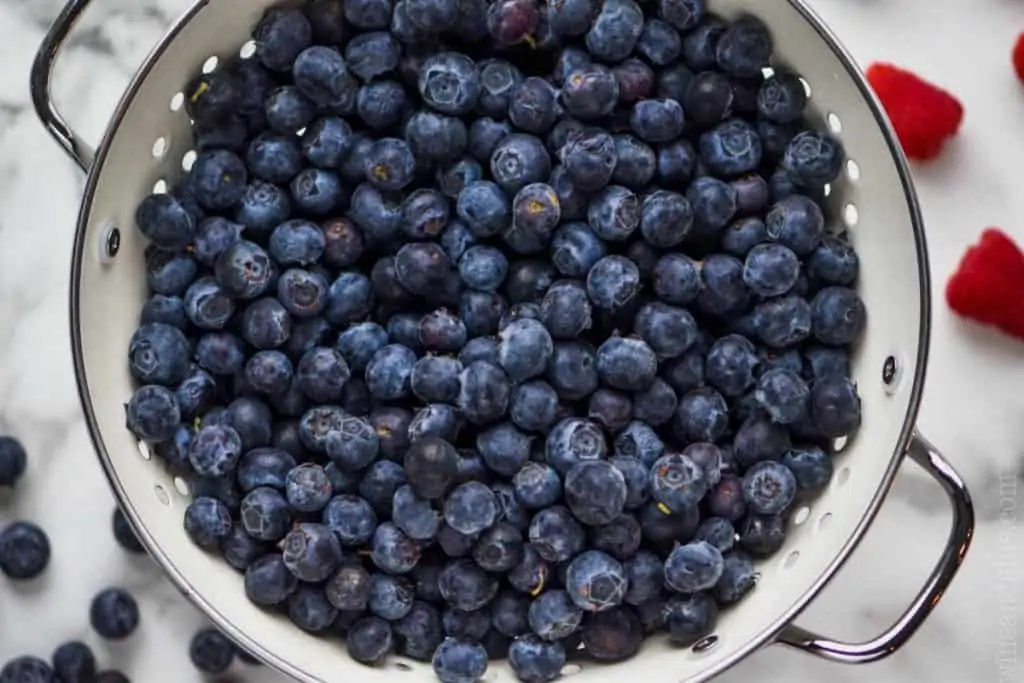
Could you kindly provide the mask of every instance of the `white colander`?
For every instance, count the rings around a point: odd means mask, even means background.
[[[923,228],[906,163],[886,118],[853,60],[801,0],[711,0],[711,10],[729,18],[747,10],[762,18],[776,37],[777,57],[806,78],[817,122],[841,138],[850,158],[840,179],[832,185],[828,199],[836,230],[844,222],[861,257],[860,291],[869,311],[869,324],[855,357],[854,374],[863,403],[863,428],[841,448],[832,485],[813,504],[795,510],[786,544],[775,557],[761,563],[759,585],[740,605],[723,613],[716,632],[691,648],[675,649],[655,637],[635,659],[618,665],[574,664],[574,683],[610,683],[629,673],[650,681],[706,681],[766,644],[781,643],[827,659],[855,664],[880,659],[902,647],[938,602],[962,562],[973,533],[973,508],[962,480],[936,450],[914,430],[928,353],[930,318],[929,273]],[[72,347],[79,392],[92,440],[115,493],[149,551],[174,583],[228,635],[265,662],[303,682],[399,683],[413,679],[434,680],[428,666],[394,657],[383,667],[369,668],[352,662],[337,639],[308,636],[283,618],[270,616],[247,601],[238,572],[200,550],[186,537],[181,520],[189,499],[186,481],[169,476],[125,427],[124,404],[134,389],[125,356],[147,292],[143,255],[144,240],[132,223],[137,204],[159,184],[174,184],[192,142],[181,89],[200,69],[213,69],[220,60],[251,54],[250,31],[273,0],[198,0],[171,29],[134,76],[95,152],[71,129],[49,99],[50,72],[64,40],[90,0],[70,0],[50,30],[32,68],[32,93],[38,114],[51,133],[88,176],[73,251],[70,303]],[[905,614],[886,632],[865,643],[841,643],[799,628],[793,621],[844,563],[872,522],[905,456],[931,474],[949,497],[953,510],[952,529],[938,564]],[[496,662],[488,670],[487,681],[514,681],[509,668]]]

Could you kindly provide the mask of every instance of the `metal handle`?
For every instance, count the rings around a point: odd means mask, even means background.
[[[907,451],[910,458],[933,477],[949,497],[953,510],[952,526],[946,546],[938,563],[923,588],[903,615],[884,633],[868,641],[860,643],[847,643],[828,639],[795,625],[789,625],[779,635],[778,642],[831,661],[852,664],[873,662],[889,656],[905,645],[923,623],[942,597],[961,565],[971,542],[974,530],[974,513],[972,501],[963,481],[954,469],[924,437],[915,432]]]
[[[51,26],[41,44],[33,63],[30,80],[30,88],[33,102],[37,115],[48,131],[78,166],[87,173],[92,165],[94,150],[73,130],[53,103],[50,92],[50,84],[53,68],[60,51],[70,32],[91,0],[69,0]]]

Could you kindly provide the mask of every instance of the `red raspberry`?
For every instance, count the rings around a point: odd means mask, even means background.
[[[955,313],[984,325],[992,326],[1024,342],[1024,254],[1011,238],[997,228],[987,228],[982,234],[979,243],[969,248],[964,255],[957,269],[947,282],[946,293],[947,303]]]
[[[928,160],[938,156],[946,140],[958,132],[964,113],[962,105],[952,94],[924,80],[912,73],[888,63],[874,63],[867,69],[867,78],[887,112],[907,157],[920,160]]]
[[[1012,54],[1012,63],[1018,78],[1022,81],[1024,81],[1024,33],[1021,33],[1018,37],[1015,43]]]

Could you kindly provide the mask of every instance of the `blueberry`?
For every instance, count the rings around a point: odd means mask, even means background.
[[[489,362],[477,361],[465,367],[460,376],[461,388],[456,402],[469,421],[475,424],[484,424],[495,421],[507,411],[511,387],[508,378],[503,370],[498,366]]]
[[[571,222],[561,225],[553,234],[550,251],[551,261],[563,276],[579,278],[584,277],[597,262],[607,254],[607,248],[599,236],[584,222]],[[575,282],[571,286],[578,287]]]
[[[298,54],[312,43],[312,29],[306,17],[298,10],[282,10],[267,11],[254,30],[253,35],[256,41],[256,57],[267,68],[277,71],[289,70]]]
[[[702,385],[704,381],[705,353],[699,348],[693,348],[674,361],[669,361],[664,369],[664,378],[674,391],[684,394]]]
[[[659,259],[655,266],[653,276],[653,286],[655,294],[666,303],[678,305],[685,305],[696,299],[703,289],[701,270],[697,263],[684,254],[674,252],[666,254]]]
[[[527,431],[543,432],[552,426],[556,419],[558,411],[558,395],[549,383],[540,380],[533,380],[518,385],[511,390],[509,405],[509,416],[513,424],[520,429]]]
[[[197,263],[189,254],[161,249],[155,245],[151,245],[144,251],[147,276],[147,282],[152,293],[179,296],[183,294],[195,278],[197,271]]]
[[[704,387],[693,390],[681,397],[675,418],[677,430],[691,441],[701,441],[714,442],[723,436],[728,426],[728,408],[725,400],[720,393],[709,387]]]
[[[866,325],[866,307],[856,291],[847,287],[831,286],[818,291],[811,303],[812,334],[821,343],[833,345],[846,345],[855,342]]]
[[[802,118],[808,100],[807,93],[799,77],[795,74],[778,71],[763,82],[758,92],[757,101],[757,108],[760,115],[771,121],[783,124],[795,123]]]
[[[658,190],[644,197],[640,226],[644,239],[653,246],[665,249],[676,246],[686,238],[694,219],[693,210],[686,198],[676,193],[663,190]]]
[[[126,409],[126,422],[129,429],[139,438],[150,443],[157,443],[172,438],[180,420],[180,411],[174,393],[164,387],[156,385],[146,385],[137,389],[128,403]]]
[[[236,223],[221,217],[213,217],[205,219],[199,224],[193,244],[193,254],[198,261],[208,267],[213,265],[218,255],[239,240],[243,229],[258,229],[262,227],[250,215],[239,216],[244,220]],[[247,206],[246,197],[259,193],[262,186],[273,187],[276,192],[276,187],[256,181],[258,184],[250,185],[242,201],[242,207]],[[274,215],[275,225],[281,221],[275,220],[280,216]]]
[[[710,171],[717,175],[731,177],[754,171],[759,166],[762,156],[761,141],[753,127],[743,119],[730,119],[700,136],[699,146],[701,159]]]
[[[465,611],[477,610],[488,604],[497,593],[499,586],[497,578],[489,574],[473,563],[467,560],[456,560],[448,562],[438,576],[438,585],[443,599],[454,608]]]
[[[426,59],[420,71],[417,85],[421,96],[427,105],[442,113],[457,116],[470,113],[481,91],[480,80],[473,60],[462,54],[454,52],[443,52]]]
[[[633,657],[639,650],[644,635],[642,625],[635,611],[627,607],[620,606],[588,616],[581,628],[582,644],[589,656],[599,661],[615,662]]]
[[[221,211],[231,208],[242,198],[247,186],[247,169],[243,161],[235,153],[222,149],[199,152],[190,171],[189,180],[196,200],[203,209],[210,211]]]
[[[517,566],[523,557],[523,536],[519,529],[507,522],[499,522],[481,533],[472,551],[473,559],[479,567],[489,572],[500,573],[506,572]],[[525,625],[525,604],[523,610],[523,621]],[[495,605],[495,610],[500,610],[499,605]],[[505,635],[517,635],[512,632]]]
[[[242,501],[240,517],[243,526],[248,534],[257,540],[268,541],[278,541],[285,536],[292,521],[292,517],[287,501],[280,492],[267,486],[260,486],[249,492]]]
[[[370,82],[359,89],[357,97],[356,108],[359,116],[366,125],[377,130],[387,129],[397,125],[402,121],[409,106],[408,98],[405,90],[401,84],[390,80],[383,80]]]
[[[676,596],[670,599],[663,608],[663,615],[670,642],[674,645],[683,647],[692,645],[713,631],[718,617],[718,608],[714,599],[706,593],[697,593],[686,597]]]
[[[528,461],[530,454],[531,438],[519,431],[507,421],[498,424],[479,433],[476,440],[476,446],[485,463],[490,470],[502,476],[511,477]]]
[[[855,431],[861,424],[861,404],[856,387],[849,379],[840,375],[830,375],[815,380],[811,387],[810,408],[814,423],[821,435],[830,438],[845,437]]]
[[[543,373],[553,353],[553,342],[550,334],[541,322],[527,317],[511,322],[499,335],[498,361],[512,382],[519,383]]]
[[[612,177],[613,182],[635,191],[643,189],[653,178],[657,170],[657,159],[653,149],[632,135],[623,133],[613,136],[615,144],[616,162]]]
[[[681,39],[679,33],[668,23],[655,19],[649,19],[645,25],[636,46],[636,50],[645,57],[653,64],[659,66],[667,65],[677,61],[682,51]]]
[[[609,255],[599,260],[591,269],[586,278],[587,293],[594,304],[600,308],[612,310],[623,307],[631,301],[640,288],[640,276],[636,265],[627,258],[617,255]]]
[[[381,663],[393,647],[393,636],[392,629],[388,622],[375,616],[366,616],[358,620],[349,628],[346,639],[346,646],[349,657],[362,664],[373,665]]]
[[[125,590],[120,588],[108,588],[101,591],[94,596],[90,605],[89,618],[91,626],[102,638],[110,640],[120,640],[126,638],[135,631],[139,623],[139,613],[138,606],[133,596]]]
[[[721,317],[730,317],[745,310],[750,301],[750,291],[744,281],[744,264],[736,258],[725,254],[712,254],[705,259],[701,271],[703,287],[698,296],[697,303],[701,310],[708,314]]]
[[[426,349],[438,352],[457,352],[465,343],[467,339],[466,325],[457,317],[445,309],[439,309],[423,316],[418,325],[418,337],[421,346]]]
[[[782,162],[782,167],[797,186],[814,189],[823,187],[837,178],[845,160],[845,153],[839,140],[826,133],[814,131],[803,131],[794,136],[786,148]]]
[[[634,330],[660,358],[672,358],[682,355],[697,342],[698,332],[697,323],[687,310],[658,302],[646,304],[638,310],[634,323]]]
[[[574,188],[581,192],[592,192],[602,189],[610,182],[616,166],[617,156],[614,139],[606,132],[585,130],[581,132],[570,135],[567,142],[559,151],[559,156],[566,175]]]
[[[460,388],[459,375],[463,368],[462,363],[454,358],[447,356],[425,356],[417,361],[410,376],[410,386],[414,395],[426,402],[452,402],[456,400]]]
[[[475,683],[483,676],[487,668],[488,655],[483,646],[472,641],[448,637],[436,649],[432,658],[432,664],[435,674],[442,683]]]
[[[792,424],[807,417],[810,391],[807,385],[795,371],[783,367],[766,371],[758,380],[755,395],[757,401],[773,420],[781,424]]]
[[[64,683],[87,683],[94,680],[96,675],[96,665],[95,656],[89,646],[80,641],[69,641],[60,645],[52,654],[53,670],[57,681]],[[24,680],[30,683],[44,683],[50,680],[49,674],[38,679],[11,677],[6,673],[0,673],[0,680],[20,681]]]
[[[733,553],[725,556],[724,561],[724,568],[720,578],[714,589],[714,597],[719,603],[728,604],[737,602],[753,588],[757,581],[757,572],[751,561],[742,555]]]
[[[665,582],[668,587],[681,593],[690,594],[713,588],[720,578],[724,567],[723,557],[718,548],[704,541],[695,541],[675,548],[667,558],[665,564]]]
[[[469,611],[465,611],[447,607],[442,616],[443,626],[447,635],[470,640],[480,640],[490,628],[491,622],[490,612],[485,608]]]
[[[582,622],[583,612],[581,608],[576,605],[565,590],[557,589],[543,592],[531,603],[528,612],[528,620],[530,627],[537,636],[546,641],[557,642],[569,636],[577,630]]]
[[[0,681],[7,683],[53,683],[58,679],[54,678],[55,673],[46,662],[33,656],[20,656],[8,660],[0,671]]]
[[[417,411],[410,424],[408,431],[410,441],[415,442],[425,438],[435,437],[455,442],[464,422],[454,406],[440,403],[426,405]]]
[[[237,480],[242,490],[248,492],[258,487],[267,486],[282,490],[286,487],[286,476],[296,465],[295,459],[288,452],[275,448],[256,448],[245,453],[239,461],[237,469]]]
[[[648,388],[634,394],[632,404],[632,417],[636,420],[641,420],[655,426],[660,426],[669,422],[675,413],[678,403],[678,398],[674,389],[667,382],[657,377]]]
[[[721,246],[723,251],[738,258],[745,258],[753,248],[768,241],[767,229],[763,220],[755,216],[734,221],[722,235]]]
[[[783,426],[776,423],[766,416],[761,414],[755,414],[744,421],[737,430],[733,442],[733,450],[736,461],[742,467],[749,467],[759,462],[778,458],[790,449],[791,444],[788,430]]]
[[[579,521],[592,526],[607,524],[616,518],[624,509],[627,492],[625,478],[619,470],[608,462],[600,461],[581,461],[571,467],[565,477],[565,499],[568,507]]]
[[[324,590],[318,586],[302,585],[288,598],[287,610],[289,619],[299,628],[310,633],[323,632],[337,622],[338,611],[327,599]]]
[[[611,337],[598,348],[596,357],[598,373],[602,381],[610,387],[627,391],[639,391],[649,386],[654,379],[657,371],[657,356],[650,346],[643,340],[633,338]]]
[[[824,232],[824,218],[820,207],[811,199],[803,195],[795,194],[779,200],[770,210],[765,219],[768,239],[788,247],[799,256],[806,256],[814,252],[820,243]]]
[[[315,216],[321,216],[331,213],[342,204],[343,200],[341,183],[337,174],[332,171],[316,168],[306,168],[293,178],[290,184],[290,192],[294,203],[301,212]],[[318,250],[323,251],[323,236],[321,232],[314,244],[319,244]],[[302,263],[302,261],[291,261]]]
[[[746,338],[736,334],[731,334],[717,340],[708,351],[705,368],[705,380],[725,396],[730,397],[739,396],[754,384],[754,375],[760,363],[754,345]]]
[[[344,3],[344,16],[347,22],[360,29],[366,30],[375,29],[384,29],[388,27],[392,11],[392,0],[350,0]]]
[[[195,497],[186,509],[184,519],[184,527],[191,540],[197,545],[206,549],[214,549],[230,535],[232,527],[231,514],[227,507],[219,500],[207,497]]]
[[[459,270],[463,281],[466,285],[475,289],[486,291],[496,291],[506,277],[508,269],[508,261],[501,251],[492,247],[481,245],[468,247],[459,262]]]
[[[545,508],[555,504],[561,498],[562,488],[562,483],[558,472],[548,465],[532,462],[527,464],[512,478],[517,498],[524,507],[534,510]]]
[[[562,84],[561,103],[570,115],[581,120],[594,120],[611,114],[619,100],[619,85],[613,73],[608,67],[591,63],[583,63],[567,72]],[[570,2],[560,4],[563,8]]]
[[[509,647],[508,654],[509,664],[518,679],[527,683],[546,683],[558,677],[566,661],[566,652],[561,642],[552,642],[546,641],[535,635],[529,634],[515,639]]]
[[[517,67],[509,62],[502,59],[488,59],[480,64],[479,70],[480,78],[480,92],[476,106],[479,111],[486,116],[500,119],[507,116],[513,93],[517,85],[522,82],[523,76]]]
[[[15,580],[26,580],[38,577],[48,566],[51,554],[50,542],[46,533],[38,526],[30,522],[14,522],[6,527],[0,534],[0,571],[9,578]]]
[[[417,600],[406,615],[394,623],[392,627],[398,653],[420,661],[428,661],[436,648],[443,640],[444,634],[442,627],[441,617],[436,607],[428,603]]]
[[[487,25],[490,36],[501,47],[511,46],[531,39],[538,27],[539,16],[537,4],[529,0],[499,0],[491,3],[487,11]]]
[[[659,0],[658,7],[658,16],[680,31],[687,32],[697,27],[705,17],[706,9],[706,0]]]
[[[191,351],[187,338],[178,328],[162,323],[142,324],[132,335],[129,346],[129,364],[133,377],[141,383],[171,386],[183,381],[189,372],[189,358]]]
[[[365,179],[381,190],[393,191],[402,189],[412,181],[415,170],[415,159],[409,146],[405,141],[392,138],[381,138],[373,144],[364,160]]]
[[[630,117],[630,125],[633,132],[644,141],[651,143],[662,143],[669,142],[677,138],[682,132],[685,118],[682,106],[675,99],[648,99],[640,101],[633,105]]]
[[[636,517],[631,514],[621,514],[610,522],[593,528],[590,535],[590,544],[593,549],[602,551],[621,561],[625,560],[635,555],[641,544],[642,532],[641,526]]]
[[[733,77],[750,78],[760,75],[763,68],[768,66],[773,49],[772,38],[766,26],[757,19],[745,15],[728,26],[718,39],[716,47],[716,57],[719,68]]]
[[[625,427],[616,437],[614,443],[614,453],[618,457],[637,459],[648,469],[659,458],[664,454],[666,446],[651,426],[646,422],[634,421]],[[630,483],[630,477],[626,476],[627,488]],[[635,507],[636,505],[630,505],[627,500],[627,507]]]
[[[687,191],[686,196],[693,208],[695,224],[701,234],[719,235],[735,215],[737,208],[737,194],[735,189],[727,183],[709,176],[703,176],[694,180]]]
[[[331,499],[324,508],[322,515],[323,523],[336,535],[343,546],[349,547],[362,545],[372,538],[377,527],[377,517],[370,503],[364,498],[351,495],[339,495]],[[370,469],[364,481],[372,477],[374,468]],[[395,463],[378,463],[382,466],[393,466]]]
[[[508,116],[511,123],[521,130],[535,134],[542,134],[548,131],[554,123],[558,113],[557,94],[553,87],[544,79],[532,76],[516,83],[513,87],[509,100]]]
[[[667,511],[678,513],[695,506],[702,500],[708,489],[708,480],[705,471],[689,457],[682,454],[672,453],[661,457],[652,466],[650,474],[650,485],[652,497]]]
[[[120,507],[116,507],[112,516],[112,526],[114,538],[119,546],[126,551],[132,554],[145,554],[146,550],[139,539],[131,523]]]
[[[658,147],[656,161],[656,172],[661,182],[683,185],[688,185],[695,171],[697,160],[696,154],[690,142],[681,139]],[[624,156],[620,152],[620,159]]]
[[[731,475],[725,475],[718,484],[711,489],[706,498],[709,511],[716,516],[726,519],[732,522],[737,522],[746,515],[746,506],[742,492],[742,479]]]
[[[369,610],[372,614],[388,621],[396,621],[406,616],[412,610],[414,602],[414,587],[411,581],[404,577],[397,577],[379,573],[371,576],[370,581],[368,603]]]
[[[456,487],[444,502],[444,517],[447,524],[455,530],[467,536],[471,536],[480,532],[493,524],[498,514],[498,508],[493,492],[486,486],[477,482],[466,482]]]
[[[294,138],[267,131],[256,136],[249,145],[246,155],[247,164],[253,175],[268,183],[289,183],[301,170],[302,153],[301,148]],[[270,219],[281,217],[284,212],[284,207],[288,206],[287,196],[271,186],[253,185],[246,189],[239,201],[236,218],[242,224],[256,229],[261,232],[267,232],[277,224],[270,225]]]
[[[236,655],[236,645],[215,628],[204,628],[196,632],[190,640],[189,649],[189,656],[192,663],[199,671],[208,674],[217,675],[225,672],[231,665]]]
[[[413,490],[420,497],[431,500],[442,498],[455,481],[458,473],[458,454],[449,442],[437,437],[423,437],[415,441],[404,454],[404,471]]]
[[[350,40],[345,48],[345,64],[348,70],[363,81],[369,81],[392,71],[397,67],[401,53],[401,47],[398,41],[387,31],[375,31],[357,35]]]
[[[587,49],[595,59],[612,63],[619,62],[628,57],[633,50],[643,30],[644,17],[641,8],[630,0],[612,0],[604,3],[585,36],[585,42]]]
[[[811,307],[806,300],[791,293],[785,296],[768,300],[757,305],[753,311],[753,323],[762,343],[772,348],[780,349],[794,346],[808,338],[812,330],[812,312]]]
[[[562,562],[573,557],[583,550],[586,538],[583,529],[567,508],[556,505],[541,510],[535,514],[529,524],[528,535],[531,544],[541,558],[550,562]],[[617,482],[613,474],[610,479]]]
[[[318,512],[324,508],[333,494],[333,487],[323,467],[317,464],[307,462],[297,466],[288,472],[285,484],[285,490],[287,499],[292,508],[300,512]]]
[[[167,249],[179,249],[185,247],[192,241],[196,226],[196,220],[178,199],[168,194],[153,194],[146,197],[139,205],[135,214],[136,224],[143,235],[159,247]]]
[[[607,453],[607,444],[599,427],[594,423],[581,418],[565,418],[556,424],[548,435],[545,445],[545,455],[547,462],[564,475],[568,473],[574,465],[586,461],[603,459]]]
[[[814,280],[828,284],[849,286],[855,282],[859,274],[859,260],[856,252],[847,240],[842,237],[824,235],[820,244],[807,258],[807,275]]]
[[[747,516],[745,521],[740,530],[740,544],[747,552],[756,557],[769,557],[778,551],[784,543],[786,536],[786,522],[782,516],[760,516],[751,514]]]
[[[819,447],[815,446],[795,447],[786,453],[780,460],[781,464],[787,467],[794,475],[799,492],[808,492],[815,493],[820,491],[828,484],[831,479],[834,468],[831,456]]]
[[[633,408],[631,399],[626,394],[602,388],[597,390],[590,396],[587,411],[588,418],[599,424],[610,433],[615,433],[627,425],[631,419]]]
[[[159,323],[170,325],[182,330],[188,326],[188,319],[185,311],[184,302],[180,297],[155,294],[149,298],[143,306],[139,319],[140,325]]]
[[[551,158],[540,139],[534,136],[521,133],[513,133],[502,138],[495,147],[490,158],[490,170],[495,182],[507,193],[513,194],[530,184],[542,182],[551,173]]]
[[[406,347],[394,343],[381,348],[374,353],[366,367],[365,374],[366,383],[372,395],[380,400],[395,400],[406,396],[409,391],[409,382],[413,367],[416,361],[416,354]]]
[[[491,157],[501,140],[511,134],[512,130],[509,122],[497,120],[487,117],[479,117],[469,127],[467,146],[468,151],[475,159],[483,164],[488,164]]]
[[[647,602],[658,599],[662,593],[664,582],[664,566],[662,560],[653,552],[641,550],[624,561],[623,566],[628,582],[629,587],[624,597],[624,602],[631,605],[638,606]]]

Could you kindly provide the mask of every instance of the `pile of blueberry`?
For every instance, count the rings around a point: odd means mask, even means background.
[[[663,631],[675,645],[689,646],[714,631],[718,610],[741,600],[756,584],[755,561],[780,549],[792,506],[823,490],[833,474],[831,443],[860,426],[860,402],[850,376],[850,349],[865,325],[866,310],[856,291],[858,257],[844,235],[826,232],[823,199],[845,163],[840,143],[804,119],[808,96],[801,78],[772,64],[772,36],[754,16],[725,21],[709,13],[704,0],[397,0],[313,0],[302,9],[271,9],[254,30],[255,53],[197,77],[184,91],[197,154],[179,185],[144,199],[137,212],[151,294],[130,343],[129,364],[139,386],[127,405],[127,426],[192,487],[183,525],[193,541],[243,573],[248,599],[311,633],[344,638],[351,658],[375,665],[392,652],[429,662],[444,683],[471,683],[499,656],[527,683],[551,681],[569,656],[616,662],[636,654],[645,636]]]

